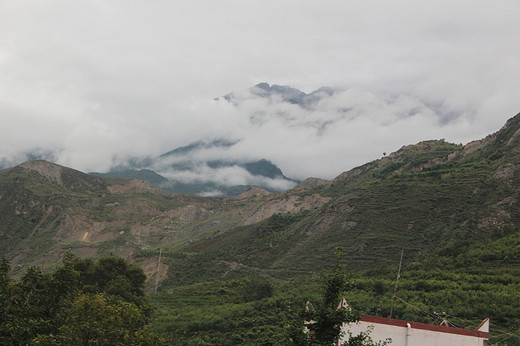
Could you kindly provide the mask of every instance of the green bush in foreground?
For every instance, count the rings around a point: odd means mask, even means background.
[[[140,268],[119,258],[111,257],[103,258],[95,262],[89,259],[83,260],[68,254],[64,257],[63,264],[50,273],[43,273],[39,267],[30,267],[19,281],[13,281],[9,276],[10,267],[8,260],[2,259],[0,263],[0,316],[0,344],[5,345],[35,344],[44,345],[83,345],[92,344],[127,345],[153,345],[160,344],[160,339],[144,329],[149,321],[150,310],[146,302],[143,290],[146,277]]]

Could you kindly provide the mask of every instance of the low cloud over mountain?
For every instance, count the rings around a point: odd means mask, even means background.
[[[230,149],[218,152],[235,160],[254,162],[263,158],[270,160],[288,176],[301,179],[311,176],[331,178],[348,169],[420,140],[442,138],[452,142],[465,143],[497,130],[519,110],[520,48],[517,31],[520,2],[458,2],[443,0],[427,4],[405,1],[369,3],[340,1],[310,2],[291,0],[280,2],[197,1],[188,3],[157,0],[152,3],[130,0],[123,2],[28,1],[0,2],[0,76],[0,166],[10,165],[26,158],[28,152],[48,153],[58,163],[86,171],[107,171],[135,157],[156,157],[172,149],[199,141],[208,142],[223,139],[238,143]]]
[[[110,118],[95,120],[81,137],[71,133],[66,142],[56,142],[46,147],[33,150],[29,147],[21,153],[4,153],[2,164],[6,166],[31,157],[48,159],[86,171],[106,172],[134,161],[143,161],[145,156],[156,158],[140,168],[151,169],[170,179],[186,183],[210,183],[226,185],[264,185],[277,190],[292,187],[285,180],[260,181],[243,167],[232,165],[224,167],[212,166],[207,162],[255,162],[262,159],[270,160],[289,177],[299,180],[312,176],[330,179],[344,171],[398,149],[402,146],[426,139],[444,139],[462,144],[474,139],[474,134],[487,131],[490,122],[479,109],[464,110],[445,104],[434,103],[419,97],[407,94],[378,94],[356,88],[342,89],[323,87],[308,94],[293,87],[261,83],[248,89],[236,92],[211,100],[177,105],[175,122],[172,118],[151,118],[145,126],[135,128],[135,124],[110,125]],[[182,147],[168,154],[158,156],[163,152],[176,147]],[[179,169],[188,162],[189,169]],[[192,143],[199,143],[195,146],[181,148]],[[95,131],[103,128],[111,131]]]

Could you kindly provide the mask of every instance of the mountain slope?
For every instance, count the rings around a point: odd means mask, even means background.
[[[238,271],[264,270],[276,274],[285,275],[327,266],[332,252],[336,246],[343,246],[347,266],[352,269],[369,268],[397,259],[401,250],[405,249],[405,261],[428,255],[437,249],[454,243],[461,239],[472,240],[483,239],[502,227],[519,225],[520,219],[518,180],[520,176],[519,146],[520,117],[516,116],[500,131],[483,140],[471,143],[463,147],[441,141],[429,141],[406,147],[391,155],[342,174],[333,181],[308,191],[331,199],[326,205],[305,214],[275,216],[261,224],[233,230],[213,239],[192,245],[191,249],[205,259],[201,267],[214,266],[224,260],[240,264]],[[177,267],[177,280],[183,281],[182,275],[190,276]],[[232,244],[231,251],[224,244]],[[228,273],[224,266],[221,274]],[[196,256],[194,262],[203,260]],[[295,194],[294,190],[286,194]]]
[[[519,195],[520,163],[520,115],[507,122],[503,129],[485,139],[462,146],[439,141],[427,141],[404,147],[395,153],[342,174],[332,181],[310,181],[292,190],[276,193],[253,189],[236,198],[199,198],[191,196],[167,195],[135,180],[110,180],[94,177],[39,161],[0,171],[0,235],[3,244],[0,255],[6,256],[22,267],[34,263],[52,264],[61,252],[69,250],[81,255],[117,254],[142,264],[150,275],[155,269],[158,249],[162,247],[163,269],[161,276],[164,285],[177,285],[210,279],[239,277],[253,272],[282,277],[305,275],[329,266],[331,252],[339,245],[344,249],[344,260],[350,270],[357,270],[395,261],[401,249],[405,249],[405,263],[426,256],[443,247],[457,243],[461,238],[470,241],[482,239],[505,227],[518,226],[520,221]]]
[[[90,175],[44,161],[32,161],[0,172],[0,255],[9,258],[14,264],[14,273],[20,272],[29,265],[51,266],[57,262],[61,253],[71,251],[81,256],[92,255],[98,256],[114,254],[137,261],[144,265],[148,264],[147,254],[150,249],[156,249],[160,246],[169,251],[176,251],[193,242],[237,226],[250,224],[269,217],[279,211],[298,211],[322,204],[327,200],[313,195],[302,198],[294,198],[289,201],[280,201],[281,196],[259,189],[252,189],[242,196],[228,199],[202,198],[185,195],[168,195],[139,180],[123,179],[108,179]]]

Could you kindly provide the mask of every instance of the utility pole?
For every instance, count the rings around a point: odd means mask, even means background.
[[[156,276],[155,288],[154,293],[157,293],[158,281],[159,281],[160,267],[162,250],[160,247],[158,262],[158,264]]]
[[[395,300],[396,298],[396,294],[398,287],[398,281],[399,283],[401,269],[403,256],[404,251],[402,248],[400,259],[399,267],[395,285],[394,292],[392,299],[392,303],[391,307],[390,318],[392,318]]]

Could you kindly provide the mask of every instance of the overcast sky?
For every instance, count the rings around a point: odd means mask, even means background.
[[[442,138],[457,143],[466,143],[496,131],[520,110],[520,1],[416,1],[396,1],[216,0],[179,1],[91,0],[86,1],[52,0],[0,0],[0,159],[15,160],[23,153],[36,150],[53,152],[58,163],[85,171],[104,171],[129,156],[157,155],[195,141],[228,138],[240,141],[228,155],[246,158],[266,158],[278,165],[287,176],[302,179],[309,176],[332,178],[344,171],[421,140]],[[306,110],[275,100],[247,99],[238,107],[213,99],[231,92],[243,92],[259,82],[292,86],[308,93],[324,85],[342,90],[321,102],[316,109]]]

